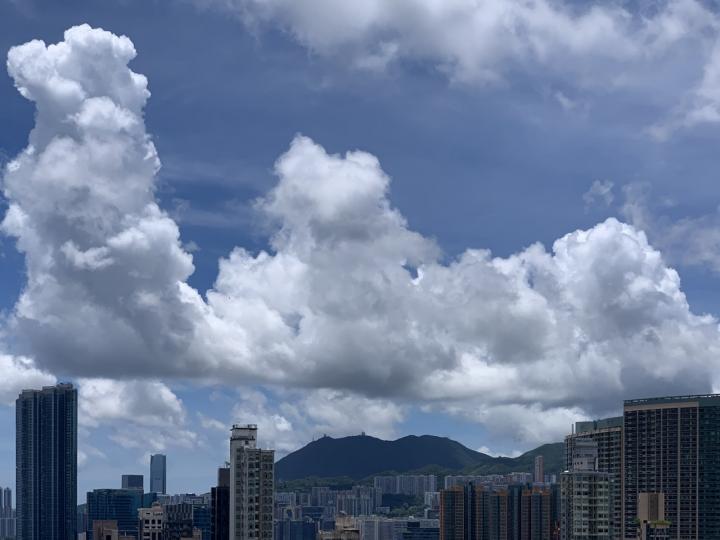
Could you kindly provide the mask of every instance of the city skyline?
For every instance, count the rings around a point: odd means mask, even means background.
[[[292,10],[284,0],[160,2],[78,0],[66,9],[48,0],[0,2],[0,45],[8,73],[0,79],[0,371],[0,486],[14,482],[14,401],[21,390],[69,382],[77,388],[79,491],[116,486],[121,474],[149,473],[150,455],[167,455],[167,491],[197,491],[227,458],[228,426],[249,421],[259,426],[260,444],[284,456],[316,437],[365,433],[387,439],[426,433],[446,436],[492,455],[516,455],[546,442],[561,441],[573,423],[622,415],[622,399],[720,392],[720,307],[716,165],[720,12],[696,0],[625,3],[612,7],[596,2],[533,0],[527,3],[401,0],[402,9],[371,0],[343,8],[329,0],[308,0]]]

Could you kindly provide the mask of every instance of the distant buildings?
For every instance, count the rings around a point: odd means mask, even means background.
[[[639,497],[642,493],[663,493],[665,518],[669,521],[668,537],[693,540],[720,539],[720,415],[720,395],[707,395],[630,400],[624,402],[623,526],[625,538],[637,538],[637,520],[640,514]]]
[[[441,492],[440,509],[440,540],[553,540],[559,531],[558,523],[559,517],[554,488],[541,486],[519,485],[498,487],[468,484],[464,486],[455,486]]]
[[[534,483],[544,483],[545,479],[544,470],[544,458],[541,454],[535,457],[534,464]]]
[[[166,477],[166,456],[162,454],[151,455],[150,470],[150,492],[161,494],[167,494]]]
[[[16,451],[17,537],[21,540],[67,540],[76,538],[77,474],[77,392],[71,384],[60,384],[40,390],[23,390],[16,402]]]
[[[0,488],[0,540],[14,540],[16,537],[16,516],[12,504],[12,491],[9,487],[4,489]]]
[[[230,516],[229,533],[231,540],[272,540],[273,536],[274,454],[274,450],[264,450],[257,448],[257,425],[235,425],[232,429],[230,443]]]
[[[611,540],[615,538],[612,528],[612,482],[610,473],[597,471],[598,451],[598,444],[595,440],[581,438],[573,442],[573,460],[570,470],[564,472],[561,476],[561,540]]]
[[[121,484],[122,489],[128,489],[139,490],[141,493],[144,492],[144,479],[143,475],[122,475]]]

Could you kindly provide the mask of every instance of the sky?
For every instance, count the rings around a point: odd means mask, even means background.
[[[0,369],[0,485],[14,485],[14,400],[20,390],[70,380],[79,387],[79,492],[120,485],[120,474],[148,473],[150,453],[167,453],[169,491],[207,492],[228,452],[228,429],[234,423],[258,423],[262,444],[283,455],[322,435],[343,436],[362,432],[388,439],[416,433],[447,436],[492,455],[513,455],[562,438],[576,420],[620,414],[623,398],[719,392],[720,220],[716,171],[720,116],[720,10],[711,1],[411,0],[340,3],[333,0],[67,0],[0,0],[0,44],[8,67],[0,77]]]

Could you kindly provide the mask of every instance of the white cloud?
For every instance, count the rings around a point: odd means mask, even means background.
[[[492,450],[486,446],[481,446],[477,451],[490,456],[495,457],[509,457],[514,458],[522,455],[522,452],[518,450],[514,450],[509,453],[496,452]]]
[[[588,191],[583,196],[583,200],[588,207],[594,204],[598,201],[604,203],[606,207],[611,205],[614,199],[614,192],[613,194],[614,183],[610,181],[605,181],[595,180]]]
[[[80,425],[86,428],[109,427],[111,440],[123,447],[142,450],[163,451],[167,448],[173,446],[192,448],[201,442],[198,435],[187,427],[186,412],[181,400],[165,384],[155,381],[134,380],[124,381],[105,379],[78,379],[79,409],[78,417]]]
[[[268,25],[282,28],[302,44],[318,54],[354,58],[353,65],[381,70],[392,60],[426,61],[456,80],[468,82],[495,83],[514,70],[533,71],[540,70],[547,76],[579,80],[581,84],[606,85],[623,84],[634,77],[633,66],[664,60],[670,49],[680,43],[706,43],[718,26],[717,16],[696,0],[671,0],[660,2],[650,10],[632,10],[619,3],[591,3],[580,6],[567,1],[531,0],[487,0],[480,2],[464,0],[366,0],[362,2],[339,2],[332,0],[195,0],[196,5],[228,11],[237,15],[252,29]]]
[[[28,147],[7,168],[2,189],[10,205],[2,226],[26,256],[27,283],[10,322],[18,348],[34,355],[38,368],[84,378],[81,393],[98,407],[82,412],[90,426],[108,420],[134,423],[132,428],[114,433],[114,440],[123,446],[197,444],[197,435],[183,427],[183,406],[168,387],[151,381],[159,376],[246,385],[266,383],[302,392],[272,408],[259,393],[240,401],[234,421],[258,422],[281,451],[296,447],[299,433],[307,438],[317,429],[337,434],[363,430],[389,437],[404,416],[404,403],[428,402],[529,442],[566,431],[571,418],[617,409],[625,396],[706,391],[718,383],[719,339],[716,319],[693,314],[680,287],[679,277],[638,229],[612,219],[558,239],[549,251],[537,244],[504,259],[472,248],[445,264],[436,242],[414,231],[389,200],[390,180],[375,157],[360,150],[333,156],[308,138],[298,136],[276,164],[277,184],[256,206],[274,229],[269,251],[253,254],[239,247],[221,261],[217,280],[205,298],[186,282],[193,270],[192,257],[182,247],[178,227],[153,199],[158,159],[141,117],[148,94],[146,80],[126,67],[136,52],[130,40],[84,26],[68,30],[62,43],[49,47],[37,41],[10,50],[8,68],[22,94],[37,103],[37,118]],[[517,5],[553,22],[531,24],[583,24],[583,16],[607,22],[618,16],[595,10],[577,17],[537,3]],[[577,50],[605,37],[571,35],[551,38]],[[173,434],[158,428],[169,417]]]
[[[0,402],[9,405],[14,404],[20,392],[24,389],[29,389],[52,385],[56,383],[56,378],[52,375],[38,368],[35,364],[33,360],[25,357],[18,357],[0,353],[0,372],[2,376],[0,379]]]
[[[659,204],[652,200],[650,189],[646,184],[630,184],[623,189],[624,199],[621,211],[625,218],[636,226],[645,230],[656,245],[661,248],[666,257],[673,263],[685,266],[706,267],[716,273],[720,273],[720,206],[713,212],[692,217],[670,218],[664,213],[669,203]]]

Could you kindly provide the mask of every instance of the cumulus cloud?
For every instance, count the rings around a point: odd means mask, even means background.
[[[183,427],[183,408],[170,390],[159,383],[139,383],[162,376],[225,383],[277,385],[303,393],[276,409],[257,393],[239,403],[233,420],[262,423],[279,450],[298,444],[293,432],[361,430],[389,436],[404,416],[404,403],[424,402],[481,422],[496,431],[512,430],[520,441],[534,441],[569,424],[573,418],[617,409],[623,397],[661,393],[708,391],[718,380],[718,330],[715,318],[693,314],[681,289],[679,277],[639,229],[612,219],[558,239],[549,250],[537,243],[507,258],[494,257],[488,250],[470,249],[446,263],[436,242],[414,231],[389,199],[390,180],[375,157],[359,150],[333,156],[310,139],[298,135],[276,164],[277,184],[256,206],[274,230],[267,252],[251,253],[239,246],[221,260],[214,288],[202,295],[186,282],[193,271],[192,256],[183,248],[178,227],[153,197],[159,160],[143,122],[142,109],[149,95],[146,79],[127,68],[136,51],[129,39],[82,25],[66,31],[64,42],[49,46],[37,40],[10,50],[8,68],[21,94],[37,104],[36,124],[26,149],[6,167],[2,188],[9,205],[1,230],[14,238],[27,263],[27,284],[9,322],[19,350],[33,356],[39,368],[89,379],[80,390],[90,398],[110,395],[108,407],[85,412],[87,421],[142,419],[135,431],[116,432],[115,441],[131,448],[146,436],[159,450],[170,442],[153,434],[163,416]],[[602,11],[575,15],[562,11],[560,20],[574,24],[586,17],[610,17]],[[559,17],[541,2],[517,7],[536,10],[553,20]],[[586,40],[606,38],[576,35],[566,47],[582,49]],[[193,432],[178,438],[194,445]]]
[[[9,405],[14,403],[22,389],[36,388],[56,384],[56,378],[52,375],[38,368],[35,364],[33,360],[25,357],[18,357],[0,353],[0,373],[2,373],[2,378],[0,378],[0,402]]]
[[[167,385],[156,381],[134,380],[122,381],[107,379],[78,379],[79,407],[79,425],[85,429],[90,428],[109,427],[111,440],[126,448],[157,451],[164,451],[168,446],[194,447],[201,441],[196,433],[187,427],[186,412],[183,403]],[[85,457],[103,457],[86,450]]]

